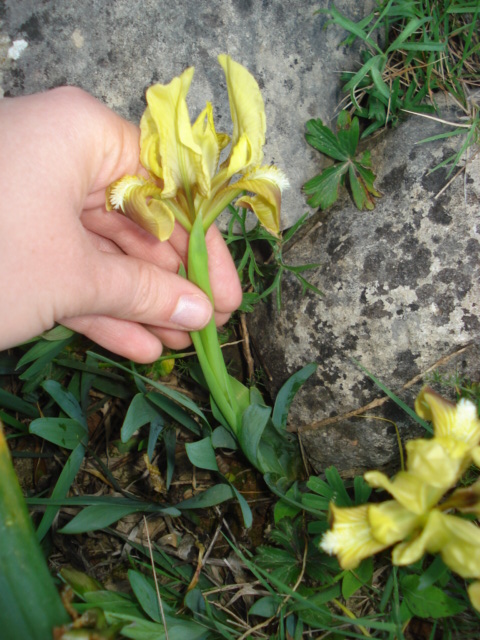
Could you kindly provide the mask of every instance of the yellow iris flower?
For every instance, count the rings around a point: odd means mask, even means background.
[[[337,555],[339,561],[343,569],[354,569],[365,558],[385,549],[388,545],[379,541],[373,536],[371,527],[368,518],[368,505],[363,505],[356,507],[344,508],[336,507],[333,503],[330,507],[330,514],[333,521],[333,528],[324,535],[321,544],[321,548],[328,553]]]
[[[421,439],[410,441],[407,445],[407,470],[399,472],[392,480],[382,473],[373,470],[365,474],[366,481],[373,487],[385,489],[394,499],[383,503],[342,508],[331,505],[332,528],[324,536],[320,545],[324,551],[337,555],[343,569],[353,569],[366,557],[393,545],[392,560],[395,565],[407,565],[417,561],[426,553],[440,553],[445,564],[462,577],[479,579],[470,585],[468,591],[472,604],[480,611],[480,527],[446,511],[452,510],[480,514],[480,481],[471,487],[455,491],[442,504],[441,499],[455,485],[472,462],[480,466],[480,423],[476,406],[471,401],[461,399],[455,406],[426,387],[420,393],[415,404],[416,411],[422,418],[433,421],[434,436],[431,440]]]
[[[276,236],[280,230],[280,206],[282,190],[288,186],[288,180],[280,170],[272,166],[261,166],[266,129],[264,104],[257,82],[245,68],[226,55],[220,55],[218,59],[226,78],[233,128],[232,138],[215,130],[212,106],[209,102],[192,125],[185,100],[195,71],[191,66],[167,85],[158,84],[149,88],[146,93],[147,107],[141,119],[140,161],[150,175],[148,180],[135,176],[126,176],[111,185],[107,192],[107,209],[118,209],[161,240],[166,240],[172,232],[176,220],[190,232],[196,217],[201,216],[205,231],[228,205],[238,197],[237,204],[253,211],[266,229]],[[219,166],[220,154],[230,143],[230,152],[225,161]],[[241,195],[247,192],[255,195]]]

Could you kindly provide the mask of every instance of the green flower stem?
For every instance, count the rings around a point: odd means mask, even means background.
[[[210,365],[209,359],[205,351],[201,334],[203,330],[198,332],[191,332],[191,337],[206,381],[213,398],[225,419],[236,435],[238,432],[238,422],[235,411],[227,395],[222,390],[213,369]]]
[[[203,216],[203,227],[205,232],[206,232],[223,210],[227,208],[228,205],[244,191],[243,189],[230,189],[224,191],[221,197],[216,200],[212,203],[209,203],[208,209]]]
[[[198,358],[209,389],[215,402],[233,431],[237,434],[241,423],[241,413],[238,403],[231,387],[230,378],[223,357],[219,343],[214,318],[209,324],[198,332],[191,332],[192,340],[196,349]],[[202,218],[197,216],[190,235],[188,257],[188,278],[208,295],[213,305],[213,299],[208,272],[208,254],[205,239],[205,233],[202,222]]]
[[[185,230],[190,233],[192,228],[192,224],[190,220],[186,214],[180,206],[172,199],[164,199],[164,204],[170,208],[175,217],[176,221],[180,223]]]

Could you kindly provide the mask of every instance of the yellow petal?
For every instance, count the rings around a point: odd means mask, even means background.
[[[472,448],[480,442],[480,422],[475,404],[467,399],[461,399],[456,405],[443,398],[426,386],[420,393],[415,402],[415,410],[419,416],[426,420],[432,421],[435,435],[439,437],[450,437],[463,442]]]
[[[120,210],[124,213],[125,200],[133,188],[142,187],[148,182],[143,178],[135,175],[125,175],[120,179],[110,184],[106,190],[106,194],[105,205],[108,212],[114,209]]]
[[[464,470],[465,466],[469,464],[471,458],[468,445],[460,441],[445,437],[436,437],[430,440],[420,439],[409,441],[406,446],[407,452],[407,471],[431,486],[446,490],[454,486]]]
[[[464,578],[480,577],[480,529],[474,523],[455,516],[443,513],[434,509],[429,515],[423,531],[411,541],[398,545],[394,548],[392,556],[394,564],[405,565],[416,561],[422,557],[425,552],[436,553],[440,552],[443,560],[448,567]]]
[[[246,134],[243,134],[239,139],[233,148],[227,161],[229,165],[225,167],[225,162],[223,165],[225,172],[225,177],[227,181],[236,174],[247,170],[252,164],[253,151],[251,143]]]
[[[343,569],[354,569],[364,559],[384,549],[388,546],[377,541],[372,535],[368,519],[368,504],[357,507],[343,508],[331,504],[330,507],[333,524],[331,530],[324,534],[320,546],[326,553],[337,555],[339,563]]]
[[[160,138],[158,130],[149,108],[148,105],[141,119],[140,124],[141,133],[140,136],[140,160],[142,164],[149,172],[154,177],[163,180],[163,172],[161,164],[160,147]]]
[[[373,487],[385,489],[389,493],[403,506],[415,514],[419,515],[423,514],[435,505],[442,496],[445,490],[432,487],[413,474],[403,471],[399,472],[391,482],[383,473],[376,471],[366,472],[364,477],[368,484]]]
[[[427,552],[436,553],[444,546],[448,539],[448,533],[445,528],[443,519],[444,515],[436,510],[432,510],[428,515],[425,526],[420,533],[407,542],[397,544],[394,548],[392,554],[392,560],[395,565],[407,565],[415,562],[421,558]]]
[[[419,516],[406,509],[396,501],[392,500],[377,504],[368,504],[368,519],[373,537],[379,542],[387,545],[391,545],[402,540],[414,530],[422,521],[422,516]]]
[[[468,586],[467,590],[471,603],[476,610],[480,612],[480,581],[476,581]]]
[[[149,182],[138,176],[126,176],[109,186],[106,194],[108,209],[117,208],[144,229],[162,241],[168,239],[173,231],[175,221],[175,217],[167,204],[160,199],[161,190],[153,183]]]
[[[257,216],[262,225],[271,233],[278,236],[280,229],[281,194],[283,189],[288,188],[289,184],[287,178],[280,170],[275,167],[260,167],[249,173],[228,188],[239,189],[256,193],[255,197],[244,196],[237,200],[237,206],[243,206],[253,211]]]
[[[471,453],[473,463],[478,467],[480,467],[480,446],[477,446],[472,449],[470,453]]]
[[[441,504],[444,511],[451,509],[454,509],[462,513],[473,513],[480,517],[480,480],[467,487],[457,489],[448,497],[446,501]]]
[[[148,89],[146,95],[148,108],[141,120],[141,153],[140,157],[143,165],[157,177],[163,180],[163,198],[174,197],[179,187],[190,193],[196,186],[201,195],[208,196],[210,188],[210,174],[202,155],[202,149],[195,140],[186,102],[186,97],[194,72],[194,68],[188,68],[179,77],[175,78],[167,85],[155,84]]]
[[[202,112],[197,119],[192,128],[193,137],[195,142],[201,150],[201,160],[210,179],[212,179],[216,171],[221,150],[228,144],[229,138],[223,134],[217,134],[214,126],[212,105],[208,102],[206,107]]]
[[[280,228],[279,209],[273,205],[266,199],[259,196],[252,197],[250,196],[244,196],[237,201],[237,206],[246,208],[254,212],[261,223],[269,233],[277,237],[279,237]]]
[[[450,568],[464,578],[476,578],[480,577],[480,529],[474,523],[453,515],[441,514],[444,533],[447,539],[441,550],[442,559]]]
[[[239,171],[246,171],[250,168],[260,165],[263,158],[263,146],[265,142],[266,121],[265,116],[264,103],[257,82],[247,69],[226,55],[218,55],[218,60],[225,73],[229,98],[231,115],[233,123],[232,152],[227,164],[232,163],[232,169],[228,169],[230,176]]]
[[[173,231],[175,223],[175,216],[165,203],[161,200],[152,198],[147,202],[143,194],[135,192],[132,197],[127,203],[125,213],[140,226],[163,242],[169,239]]]

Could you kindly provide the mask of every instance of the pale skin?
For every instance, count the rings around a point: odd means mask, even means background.
[[[0,171],[2,190],[0,201],[0,350],[12,347],[41,333],[59,323],[78,331],[109,350],[138,362],[152,362],[161,355],[163,345],[175,349],[183,349],[190,344],[189,331],[204,328],[214,312],[217,324],[223,324],[241,302],[241,288],[230,254],[219,232],[213,227],[208,231],[209,269],[214,299],[214,311],[205,293],[177,274],[180,262],[186,263],[188,235],[178,224],[169,242],[160,242],[120,213],[105,211],[105,187],[123,175],[139,173],[139,132],[137,127],[121,118],[85,92],[75,88],[62,88],[32,96],[0,100]]]

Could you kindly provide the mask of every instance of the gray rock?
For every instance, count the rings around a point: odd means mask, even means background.
[[[304,297],[293,278],[286,278],[283,288],[283,309],[278,313],[273,302],[258,307],[248,320],[251,338],[270,379],[270,389],[273,395],[289,375],[311,360],[318,363],[318,372],[301,390],[290,414],[290,427],[299,431],[307,457],[317,472],[334,463],[345,475],[398,464],[398,445],[393,423],[397,423],[402,439],[420,435],[412,420],[390,402],[374,409],[366,406],[382,394],[354,362],[353,358],[412,406],[426,373],[437,367],[444,375],[460,372],[478,380],[480,323],[478,316],[480,300],[480,159],[478,155],[469,166],[466,179],[458,178],[441,196],[435,197],[445,184],[445,170],[429,171],[456,150],[460,141],[455,138],[418,145],[417,141],[445,130],[441,125],[418,116],[413,117],[375,143],[371,155],[377,175],[376,186],[384,194],[373,212],[359,212],[347,196],[326,213],[319,213],[309,220],[299,239],[284,253],[287,264],[320,263],[320,267],[310,273],[310,281],[325,293],[323,298],[309,292]],[[351,411],[376,417],[368,420],[350,416]]]
[[[292,186],[285,196],[283,226],[292,225],[307,209],[300,188],[320,166],[319,155],[307,147],[304,138],[304,124],[311,117],[332,118],[339,101],[339,71],[355,69],[358,62],[358,50],[338,46],[345,34],[333,25],[324,31],[326,15],[313,15],[317,10],[328,6],[327,0],[302,0],[288,4],[280,0],[189,0],[132,2],[128,0],[71,2],[67,0],[45,0],[40,3],[27,0],[7,0],[0,4],[0,86],[6,96],[27,94],[66,84],[82,87],[130,120],[138,122],[145,106],[144,94],[147,87],[155,82],[167,83],[189,65],[197,67],[189,98],[192,117],[203,109],[207,100],[213,101],[218,129],[231,130],[225,82],[216,58],[219,53],[227,53],[250,69],[259,82],[265,100],[268,126],[265,161],[276,163],[286,171]],[[355,1],[341,0],[336,5],[354,20],[359,20],[374,4],[372,0]],[[15,61],[7,55],[12,42],[24,39],[28,46]]]

